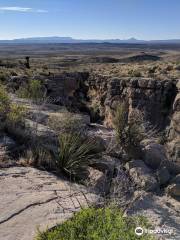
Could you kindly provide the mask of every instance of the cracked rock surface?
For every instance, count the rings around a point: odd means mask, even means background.
[[[33,240],[38,228],[41,230],[52,227],[71,217],[73,213],[77,211],[81,208],[89,205],[99,200],[99,196],[93,193],[88,192],[84,186],[68,182],[64,179],[58,178],[52,174],[32,168],[18,167],[9,168],[0,170],[0,240]]]

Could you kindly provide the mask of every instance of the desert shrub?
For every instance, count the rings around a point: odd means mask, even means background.
[[[26,143],[29,142],[29,145],[22,155],[21,161],[20,162],[22,165],[33,166],[43,169],[49,170],[53,170],[57,174],[62,174],[62,173],[71,178],[71,180],[85,180],[88,176],[88,166],[91,162],[91,160],[96,159],[100,156],[100,151],[95,143],[94,139],[88,139],[83,136],[83,137],[79,134],[73,132],[69,133],[61,133],[56,143],[53,148],[52,143],[46,145],[39,139],[30,139],[30,141],[27,140]]]
[[[157,66],[153,66],[152,68],[151,66],[148,70],[148,73],[151,75],[155,74],[158,68]]]
[[[168,141],[168,135],[166,130],[163,131],[158,134],[158,143],[162,145],[166,144]]]
[[[25,122],[26,110],[24,106],[19,106],[21,105],[11,103],[10,106],[9,110],[6,115],[6,117],[4,120],[4,130],[15,139],[20,144],[24,144],[24,142],[26,142],[29,137],[29,135],[25,128]]]
[[[128,72],[128,76],[129,75],[132,77],[142,77],[142,75],[140,71],[136,70],[131,70]]]
[[[58,152],[55,156],[55,163],[56,167],[59,171],[63,171],[66,175],[71,176],[77,178],[82,178],[86,175],[87,171],[87,167],[90,163],[92,159],[94,159],[98,157],[98,150],[94,141],[95,140],[82,137],[80,134],[74,133],[63,133],[59,136],[58,143]]]
[[[45,92],[41,83],[41,81],[37,80],[30,80],[26,86],[21,86],[18,90],[17,92],[19,97],[33,99],[31,100],[38,101],[42,101],[45,97]]]
[[[33,143],[31,142],[30,146],[28,147],[26,151],[24,151],[20,160],[20,164],[24,166],[32,166],[45,169],[48,170],[53,170],[55,169],[54,162],[52,158],[52,156],[48,148],[36,141],[37,142]]]
[[[84,128],[85,124],[85,123],[80,115],[71,113],[69,112],[63,112],[56,115],[52,115],[49,117],[48,124],[51,129],[58,133],[61,132],[82,132]]]
[[[17,104],[12,103],[4,86],[0,85],[0,122],[1,128],[2,130],[6,130],[8,132],[12,135],[16,135],[17,134],[19,130],[22,134],[22,127],[24,126],[26,110],[24,107]]]
[[[172,71],[174,69],[173,65],[169,65],[166,67],[166,71]]]
[[[24,119],[26,114],[26,108],[24,106],[12,103],[10,106],[9,112],[7,114],[7,120],[10,124],[14,125],[21,124],[19,123],[23,124],[24,123]]]
[[[18,123],[14,125],[6,122],[4,125],[4,130],[15,140],[23,147],[23,145],[27,143],[27,142],[31,140],[30,139],[29,131],[26,130],[22,123]]]
[[[143,129],[141,120],[136,116],[134,116],[129,119],[128,116],[128,108],[127,103],[118,104],[113,121],[113,123],[116,133],[116,138],[118,143],[122,148],[127,153],[130,158],[135,158],[140,156],[141,154],[141,148],[140,144],[144,137],[144,129]]]
[[[10,109],[10,100],[8,96],[8,94],[4,86],[2,85],[0,85],[0,119],[4,119],[9,111]]]
[[[90,107],[90,112],[91,122],[96,122],[96,123],[100,121],[102,118],[100,115],[100,104],[97,102],[93,102]]]
[[[8,74],[3,71],[0,71],[0,82],[3,83],[5,82],[8,76],[6,75]]]
[[[75,214],[71,219],[56,227],[51,230],[44,232],[40,232],[36,238],[36,240],[107,240],[117,240],[121,239],[126,240],[134,240],[138,239],[145,240],[152,240],[155,238],[151,235],[145,233],[140,237],[135,234],[135,228],[139,226],[143,228],[150,228],[150,225],[145,218],[141,216],[137,217],[123,217],[123,213],[117,208],[108,207],[96,209],[92,207],[90,208],[81,210],[80,212]]]

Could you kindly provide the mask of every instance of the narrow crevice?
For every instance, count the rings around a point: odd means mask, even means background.
[[[40,205],[39,206],[50,202],[59,198],[56,196],[56,197],[51,198],[43,202],[39,202],[33,203],[28,205],[22,209],[12,214],[8,217],[3,220],[0,221],[0,224],[2,224],[10,220],[16,216],[20,214],[26,210],[34,206]]]

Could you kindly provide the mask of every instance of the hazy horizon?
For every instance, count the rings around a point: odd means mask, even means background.
[[[117,38],[118,37],[112,38],[108,38],[104,39],[100,38],[75,38],[71,36],[56,36],[49,35],[45,36],[35,36],[19,37],[7,39],[2,39],[0,37],[0,42],[1,40],[4,41],[8,40],[7,41],[23,39],[29,39],[33,38],[31,39],[46,38],[69,38],[75,40],[83,40],[88,41],[88,40],[92,41],[95,40],[99,41],[108,40],[120,40],[125,41],[133,39],[135,40],[144,41],[161,41],[176,40],[180,40],[180,36],[179,38],[160,39],[140,39],[133,37],[131,37],[123,39]]]

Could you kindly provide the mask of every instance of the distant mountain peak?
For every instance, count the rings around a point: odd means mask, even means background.
[[[143,40],[139,40],[133,37],[124,40],[118,39],[106,39],[102,40],[94,39],[89,39],[85,40],[81,39],[75,39],[71,37],[67,37],[52,36],[48,37],[35,37],[25,38],[10,40],[0,40],[0,43],[12,43],[21,44],[34,44],[38,43],[43,44],[48,43],[106,43],[119,44],[121,43],[126,44],[124,43],[131,44],[147,44],[145,43],[152,44],[180,44],[180,39],[161,40],[148,40],[150,41]]]
[[[136,38],[132,37],[126,40],[130,41],[138,41]]]

